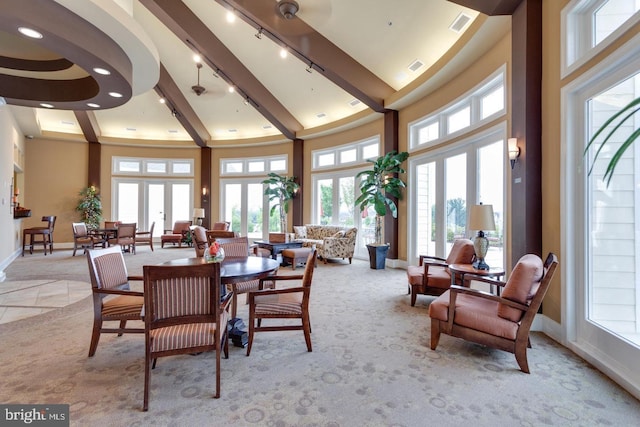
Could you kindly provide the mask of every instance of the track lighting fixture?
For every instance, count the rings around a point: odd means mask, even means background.
[[[306,70],[308,73],[312,73],[313,69],[313,63],[310,63],[306,69]]]
[[[263,28],[259,28],[258,32],[255,35],[255,36],[257,39],[261,39],[262,37],[263,32]]]

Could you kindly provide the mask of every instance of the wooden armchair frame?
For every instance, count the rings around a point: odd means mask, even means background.
[[[527,348],[531,348],[529,336],[531,325],[546,293],[558,264],[557,256],[550,252],[544,263],[544,273],[539,286],[529,305],[510,300],[487,292],[455,285],[451,286],[448,296],[443,294],[440,298],[448,298],[447,320],[441,320],[431,317],[431,341],[430,346],[433,351],[437,348],[441,333],[460,338],[490,347],[513,353],[520,368],[524,373],[530,373],[527,358]],[[519,322],[514,322],[517,328],[515,339],[508,338],[491,334],[456,323],[456,300],[459,295],[465,295],[490,301],[520,310],[523,314]],[[465,276],[465,279],[487,283],[502,288],[506,286],[506,282],[470,274]]]

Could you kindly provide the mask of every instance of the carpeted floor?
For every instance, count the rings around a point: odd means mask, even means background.
[[[637,425],[640,418],[640,402],[591,366],[542,334],[534,333],[529,354],[530,376],[519,371],[513,355],[444,336],[436,352],[429,349],[428,297],[421,297],[415,307],[410,307],[404,270],[371,270],[366,262],[354,260],[353,264],[336,262],[325,265],[320,262],[314,276],[311,307],[313,353],[307,353],[302,332],[257,333],[250,358],[245,356],[245,349],[230,346],[230,358],[222,363],[222,398],[211,399],[214,386],[214,365],[210,354],[161,358],[152,374],[149,413],[142,412],[144,340],[140,335],[118,337],[104,334],[93,359],[87,357],[92,315],[90,298],[37,317],[0,325],[0,402],[5,403],[69,403],[72,426],[116,426],[155,425],[166,426],[424,426],[428,425],[521,426],[618,426]],[[89,282],[85,257],[70,257],[71,251],[57,250],[52,257],[34,256],[17,259],[6,271],[8,281],[52,277]],[[194,254],[192,250],[170,249],[126,255],[130,274],[141,274],[141,265]],[[239,308],[239,316],[247,320],[247,306]]]

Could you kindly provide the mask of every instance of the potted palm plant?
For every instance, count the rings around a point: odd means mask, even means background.
[[[85,223],[90,230],[94,230],[100,228],[100,223],[102,219],[102,208],[100,196],[95,186],[92,186],[85,188],[79,193],[80,197],[76,210],[80,213],[80,220]]]
[[[299,189],[299,184],[295,182],[295,177],[282,176],[275,173],[268,173],[269,178],[262,181],[262,183],[267,185],[264,194],[268,196],[270,202],[275,200],[277,202],[271,207],[270,214],[271,216],[277,208],[279,210],[280,230],[283,234],[287,232],[287,216],[289,209],[289,203],[295,196]]]
[[[382,224],[383,218],[389,211],[395,219],[399,213],[395,200],[402,199],[402,190],[407,184],[397,175],[405,173],[402,164],[409,157],[409,152],[398,152],[392,151],[374,160],[368,160],[372,165],[372,169],[359,172],[355,177],[360,179],[360,186],[361,194],[355,201],[356,206],[359,206],[361,212],[366,212],[371,205],[374,209],[376,214],[375,219],[375,243],[367,245],[370,257],[370,267],[374,269],[384,269],[386,256],[389,246],[383,242],[382,231]]]

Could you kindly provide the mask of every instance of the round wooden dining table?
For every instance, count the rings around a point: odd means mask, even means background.
[[[226,257],[221,264],[221,280],[222,284],[229,284],[264,278],[275,273],[278,269],[280,264],[271,258],[251,256],[245,257]],[[159,265],[178,266],[206,264],[206,260],[202,257],[194,257],[192,258],[185,258],[168,261]]]

